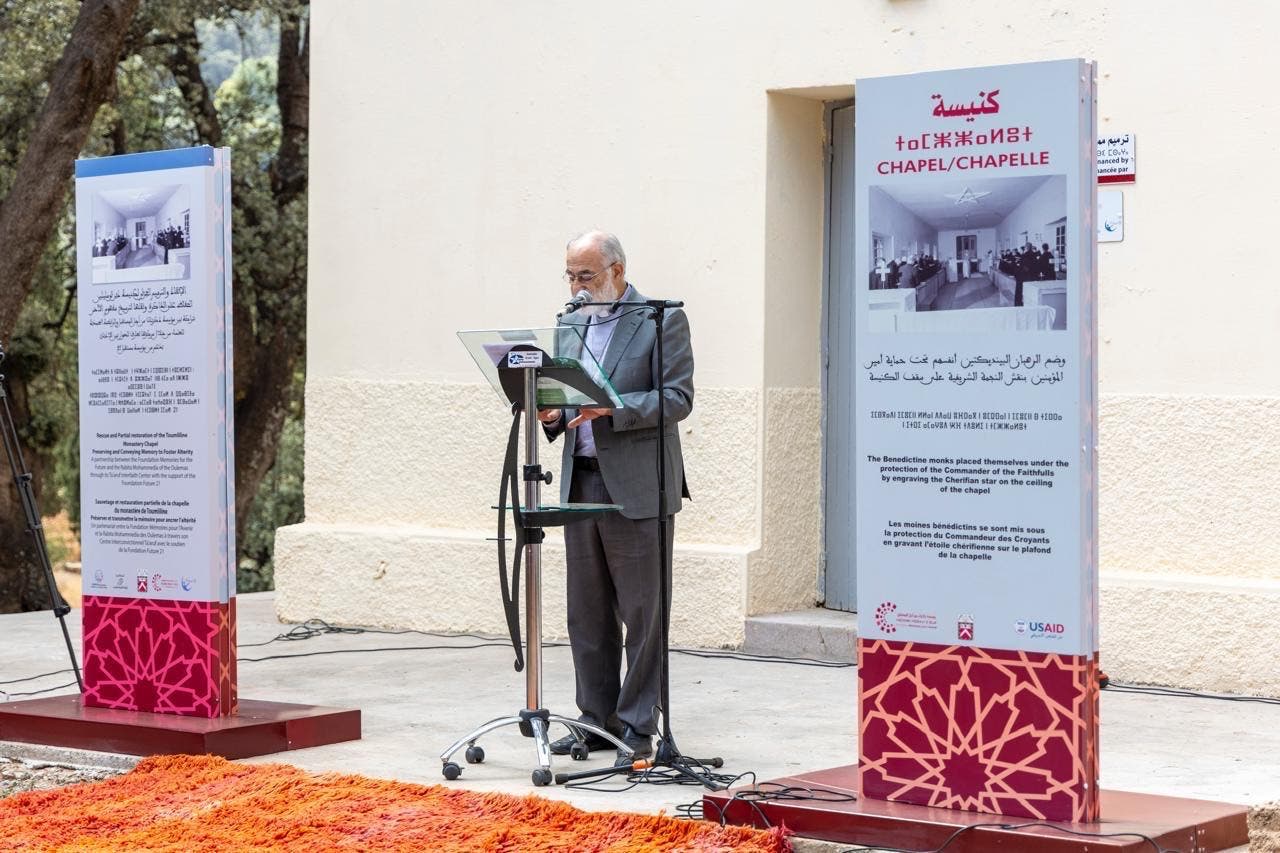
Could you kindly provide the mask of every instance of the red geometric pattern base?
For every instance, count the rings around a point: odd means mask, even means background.
[[[234,597],[229,604],[94,596],[83,598],[84,705],[94,707],[211,718],[234,714],[237,707]]]
[[[863,639],[858,640],[860,727],[860,788],[863,796],[944,808],[1055,821],[1093,821],[1099,818],[1098,769],[1098,693],[1096,656],[1076,656]]]

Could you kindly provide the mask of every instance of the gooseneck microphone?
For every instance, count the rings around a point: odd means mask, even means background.
[[[558,314],[556,318],[575,312],[585,304],[591,300],[591,295],[589,291],[584,288],[577,293],[570,302],[565,303],[565,307],[563,311]]]

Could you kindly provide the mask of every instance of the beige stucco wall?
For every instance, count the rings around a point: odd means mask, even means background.
[[[1280,607],[1280,564],[1273,543],[1280,526],[1280,498],[1276,495],[1280,459],[1280,401],[1276,397],[1157,395],[1103,395],[1100,411],[1099,493],[1103,669],[1114,677],[1222,691],[1280,694],[1280,632],[1274,627]]]
[[[311,194],[306,523],[280,531],[277,542],[278,603],[283,616],[425,627],[502,629],[490,535],[506,415],[453,336],[456,329],[549,322],[566,289],[557,277],[566,236],[596,224],[619,232],[629,253],[629,277],[643,292],[687,300],[697,364],[696,412],[683,426],[693,501],[678,519],[674,642],[740,642],[745,614],[809,606],[818,599],[821,544],[820,363],[823,230],[823,101],[850,97],[856,77],[1084,55],[1099,60],[1100,130],[1138,136],[1139,183],[1125,191],[1126,240],[1100,247],[1101,511],[1103,662],[1114,677],[1280,694],[1278,632],[1263,629],[1280,593],[1280,572],[1267,542],[1280,510],[1275,492],[1280,298],[1262,263],[1277,223],[1268,188],[1280,185],[1274,150],[1280,107],[1268,91],[1279,70],[1271,39],[1280,20],[1276,5],[1071,2],[738,2],[614,4],[317,0],[313,5]],[[548,544],[547,623],[550,634],[564,631],[559,546]]]

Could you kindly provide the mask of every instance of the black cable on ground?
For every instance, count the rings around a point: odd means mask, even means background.
[[[398,630],[340,627],[318,619],[312,619],[296,625],[288,631],[264,642],[240,644],[239,648],[251,648],[264,646],[281,641],[307,640],[315,637],[333,634],[358,635],[362,634],[397,635],[409,634],[445,638],[468,638],[486,641],[484,645],[509,645],[509,641],[498,637],[471,633],[447,633],[408,629]],[[828,668],[855,668],[856,664],[850,662],[828,661],[806,658],[792,658],[773,655],[754,654],[729,650],[672,648],[673,653],[705,659],[728,659],[747,662],[775,663]],[[546,641],[542,644],[544,648],[557,648],[568,647],[566,642]],[[458,646],[454,648],[479,648],[484,646],[476,645],[468,647]]]
[[[484,640],[494,640],[499,638],[472,633],[455,633],[435,632],[410,629],[383,629],[360,627],[350,627],[336,626],[321,619],[311,619],[295,625],[290,629],[268,640],[257,643],[242,643],[237,648],[246,648],[259,647],[282,641],[300,641],[331,634],[346,635],[374,634],[394,636],[410,634],[444,638],[457,637]]]
[[[757,654],[727,650],[710,650],[679,648],[672,648],[670,652],[698,658],[711,659],[727,659],[748,662],[773,663],[787,664],[823,668],[856,668],[856,664],[852,662],[829,661],[807,658],[794,658],[772,655]]]
[[[40,674],[6,681],[0,681],[0,686],[25,682],[35,680],[42,678],[71,672],[71,668],[67,668]]]
[[[238,663],[257,662],[345,654],[356,654],[398,651],[415,651],[470,650],[488,647],[497,647],[510,648],[510,643],[506,641],[494,641],[460,645],[389,646],[383,646],[368,648],[345,648],[288,654],[268,655],[260,657],[238,657]]]
[[[850,792],[807,786],[784,785],[774,782],[755,783],[751,773],[753,780],[752,787],[736,791],[723,808],[714,803],[710,803],[717,811],[716,819],[722,826],[727,824],[725,812],[733,802],[746,803],[753,811],[752,825],[761,828],[771,828],[772,824],[761,807],[761,803],[790,801],[855,802],[858,796]],[[704,800],[679,806],[676,811],[683,817],[694,819],[706,819],[703,810]]]
[[[701,785],[702,783],[674,769],[662,767],[631,771],[619,784],[609,785],[597,780],[583,780],[564,783],[559,787],[607,793],[621,793],[632,789],[642,784],[655,785]],[[715,773],[708,767],[693,759],[683,758],[683,765],[703,776],[725,786],[730,786],[747,777],[754,779],[756,775],[751,771],[737,775]]]
[[[1247,702],[1272,705],[1280,705],[1280,699],[1269,697],[1247,695],[1221,694],[1167,687],[1126,684],[1112,681],[1104,688],[1104,692],[1113,692],[1179,698],[1197,698],[1236,702]]]
[[[71,687],[78,687],[78,683],[74,681],[68,683],[52,687],[39,690],[24,692],[18,692],[14,693],[0,690],[0,695],[6,697],[6,701],[9,699],[25,697],[30,697],[65,689]]]

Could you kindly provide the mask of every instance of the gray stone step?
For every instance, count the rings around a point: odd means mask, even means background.
[[[807,658],[844,662],[856,662],[856,614],[822,608],[809,609],[751,616],[745,620],[744,651],[752,654],[771,655],[792,658]]]

